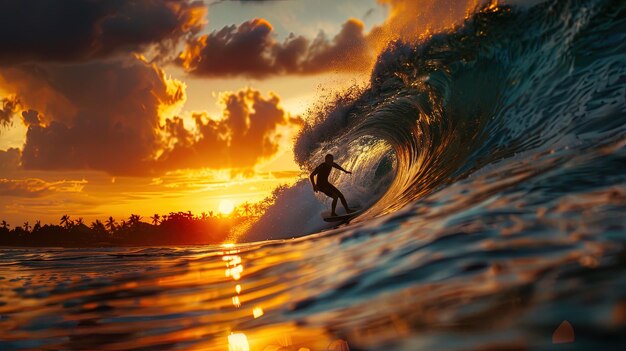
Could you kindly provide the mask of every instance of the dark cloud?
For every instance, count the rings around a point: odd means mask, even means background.
[[[107,171],[112,174],[136,175],[149,173],[146,164],[162,146],[159,131],[161,109],[184,101],[184,88],[180,82],[167,79],[160,68],[136,59],[66,65],[42,64],[20,65],[0,70],[0,79],[18,96],[25,106],[34,110],[23,113],[24,121],[29,125],[21,159],[22,166],[26,169],[60,170],[65,169],[91,169]]]
[[[168,42],[172,43],[197,33],[205,23],[206,7],[201,1],[179,0],[48,0],[7,0],[0,3],[0,63],[8,64],[29,61],[76,61],[107,56],[120,51],[126,52],[139,50],[150,44],[160,44],[162,49],[168,46]]]
[[[177,105],[185,101],[184,84],[168,79],[158,67],[136,59],[66,65],[22,65],[0,70],[0,77],[18,96],[27,110],[22,112],[23,121],[28,127],[25,144],[19,158],[22,170],[101,170],[113,175],[131,175],[135,176],[158,175],[171,170],[190,168],[236,169],[245,172],[252,170],[256,164],[275,155],[282,139],[281,127],[298,127],[302,123],[299,117],[291,116],[281,108],[278,96],[263,97],[260,92],[250,89],[222,95],[224,110],[219,119],[211,119],[204,113],[196,113],[194,117],[195,125],[187,128],[179,116],[162,121],[163,110]]]
[[[194,75],[211,77],[239,75],[257,77],[286,74],[311,74],[329,71],[352,71],[367,69],[373,58],[371,50],[364,32],[364,26],[359,20],[351,19],[344,23],[340,32],[331,40],[321,33],[312,41],[304,37],[292,34],[281,43],[275,40],[273,29],[270,23],[263,19],[254,19],[237,26],[233,25],[189,41],[184,51],[180,54],[177,62]]]
[[[6,150],[0,150],[0,177],[5,177],[13,173],[18,170],[20,164],[20,160],[21,154],[19,149],[15,148],[10,148]]]
[[[200,113],[194,115],[196,133],[192,133],[185,129],[182,119],[176,118],[167,122],[166,129],[170,140],[175,141],[169,150],[158,159],[159,166],[175,169],[205,167],[220,169],[232,168],[243,171],[250,170],[260,161],[267,159],[275,155],[279,148],[281,136],[278,132],[279,126],[298,126],[302,124],[301,118],[291,116],[280,107],[280,100],[277,95],[270,94],[269,98],[264,98],[259,91],[248,89],[237,92],[225,94],[222,99],[224,106],[223,116],[219,120],[212,119],[204,114]]]
[[[312,73],[324,71],[337,70],[347,71],[358,70],[363,70],[364,67],[368,69],[373,57],[367,39],[364,34],[364,27],[363,23],[355,19],[350,19],[343,24],[341,31],[330,41],[321,33],[311,44],[308,49],[308,54],[305,59],[301,64],[303,71]]]
[[[215,77],[242,76],[261,78],[276,75],[296,75],[313,74],[331,71],[364,71],[370,69],[374,60],[374,54],[379,52],[393,40],[411,41],[418,40],[431,33],[449,28],[461,22],[470,11],[479,3],[473,0],[378,0],[379,4],[390,7],[389,15],[383,24],[376,26],[365,34],[363,22],[356,19],[350,19],[344,23],[340,32],[331,39],[322,33],[312,40],[300,35],[290,34],[282,43],[276,40],[276,36],[270,23],[262,18],[245,22],[238,26],[230,25],[209,34],[187,40],[186,48],[179,54],[177,61],[186,71],[196,76]],[[365,17],[371,16],[373,8],[365,12]]]
[[[0,100],[0,127],[5,127],[9,126],[12,122],[13,115],[18,111],[19,107],[19,100],[14,97],[7,97]]]
[[[38,111],[37,111],[30,109],[26,111],[22,111],[22,119],[24,123],[26,126],[35,125],[40,125],[40,119]]]

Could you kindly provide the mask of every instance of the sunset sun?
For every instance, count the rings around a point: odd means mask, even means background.
[[[233,211],[235,207],[234,202],[228,199],[224,199],[220,201],[218,209],[221,214],[226,215],[230,215]]]

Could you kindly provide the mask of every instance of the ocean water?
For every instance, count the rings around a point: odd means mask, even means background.
[[[328,203],[314,196],[306,179],[276,195],[276,203],[240,240],[248,243],[218,246],[159,248],[55,249],[0,249],[0,350],[342,350],[561,350],[623,349],[626,341],[626,2],[614,0],[551,0],[523,8],[502,6],[483,8],[457,28],[416,43],[393,43],[380,56],[367,86],[332,102],[296,141],[296,158],[304,168],[315,166],[330,151],[353,176],[335,174],[333,180],[348,196],[348,200],[368,209],[349,225],[331,229],[318,216]]]

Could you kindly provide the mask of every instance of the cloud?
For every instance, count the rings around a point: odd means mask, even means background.
[[[25,197],[39,197],[47,195],[54,192],[71,193],[81,192],[87,183],[87,180],[65,180],[52,182],[48,182],[41,179],[33,178],[26,179],[0,179],[0,196]]]
[[[183,120],[178,117],[167,121],[165,128],[169,140],[175,141],[168,150],[161,155],[157,161],[160,167],[171,169],[194,168],[205,167],[217,169],[234,169],[244,171],[250,171],[259,162],[270,158],[278,152],[282,135],[278,132],[281,126],[293,128],[297,128],[302,125],[302,120],[289,114],[280,107],[280,98],[272,93],[265,99],[260,92],[252,89],[247,89],[236,92],[224,93],[221,98],[224,108],[222,118],[217,120],[210,118],[204,113],[194,113],[195,129],[196,133],[192,133],[184,127]]]
[[[179,56],[177,61],[187,72],[199,76],[213,77],[234,76],[266,77],[272,75],[295,74],[312,74],[329,71],[353,71],[368,68],[373,58],[371,50],[364,33],[364,24],[356,19],[350,19],[344,23],[340,32],[330,40],[323,32],[313,40],[291,34],[281,43],[276,40],[272,25],[264,19],[257,18],[237,26],[232,25],[188,41],[185,49]]]
[[[29,110],[21,114],[28,127],[25,144],[22,152],[21,161],[23,169],[54,170],[83,169],[103,170],[112,174],[137,175],[151,172],[144,166],[162,146],[159,131],[161,110],[182,104],[185,100],[184,85],[180,82],[166,77],[163,71],[156,66],[134,58],[67,65],[63,64],[38,64],[18,65],[0,70],[0,84],[14,92]]]
[[[120,52],[131,52],[144,49],[151,44],[159,44],[162,50],[181,39],[187,39],[200,31],[206,22],[207,7],[200,1],[178,0],[93,0],[89,1],[75,0],[11,0],[2,2],[0,6],[0,64],[10,64],[31,61],[78,61],[104,57]]]
[[[22,111],[22,119],[24,123],[26,126],[35,125],[40,125],[41,123],[39,112],[31,109],[30,109],[26,111]]]
[[[9,175],[17,171],[20,165],[20,160],[21,154],[19,149],[15,148],[10,148],[6,150],[0,150],[0,177]]]
[[[20,105],[18,99],[14,97],[7,97],[0,100],[0,127],[6,127],[10,125],[12,121],[13,116],[18,110]]]
[[[297,128],[303,123],[299,117],[292,116],[281,108],[279,97],[274,94],[265,97],[258,91],[251,89],[222,94],[221,99],[224,109],[219,119],[210,118],[206,113],[198,112],[193,115],[194,125],[187,129],[181,117],[164,119],[163,111],[180,106],[185,100],[185,85],[177,80],[167,78],[163,71],[155,65],[136,59],[114,60],[75,64],[29,64],[0,69],[0,83],[8,87],[18,96],[23,106],[22,119],[28,127],[25,143],[19,158],[21,170],[93,170],[104,171],[112,175],[151,176],[179,169],[199,168],[228,169],[234,168],[242,172],[250,172],[258,163],[275,156],[286,132],[291,128]]]
[[[277,75],[301,75],[340,71],[365,71],[371,69],[376,54],[394,40],[411,41],[417,40],[430,33],[448,28],[461,22],[480,2],[476,0],[377,0],[382,5],[390,7],[389,15],[383,24],[374,27],[366,34],[363,23],[355,18],[347,20],[338,34],[330,39],[322,32],[312,40],[301,35],[291,34],[282,42],[277,41],[272,25],[266,19],[258,18],[236,25],[226,26],[209,34],[188,39],[184,50],[179,54],[176,62],[192,75],[207,77],[220,77],[243,76],[257,78],[265,78]],[[372,12],[368,10],[366,17]]]

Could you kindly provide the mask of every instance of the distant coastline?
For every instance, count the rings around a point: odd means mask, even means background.
[[[143,222],[141,216],[133,215],[119,222],[111,217],[104,222],[97,220],[89,225],[84,224],[81,219],[74,221],[67,216],[63,216],[59,225],[53,224],[42,225],[38,222],[31,227],[28,223],[11,228],[9,224],[3,221],[0,225],[0,247],[100,247],[186,245],[221,244],[232,238],[236,229],[253,222],[258,218],[257,213],[251,212],[251,205],[249,211],[237,212],[229,216],[207,214],[195,215],[190,212],[178,212],[165,215],[156,215],[150,218],[152,223]]]

